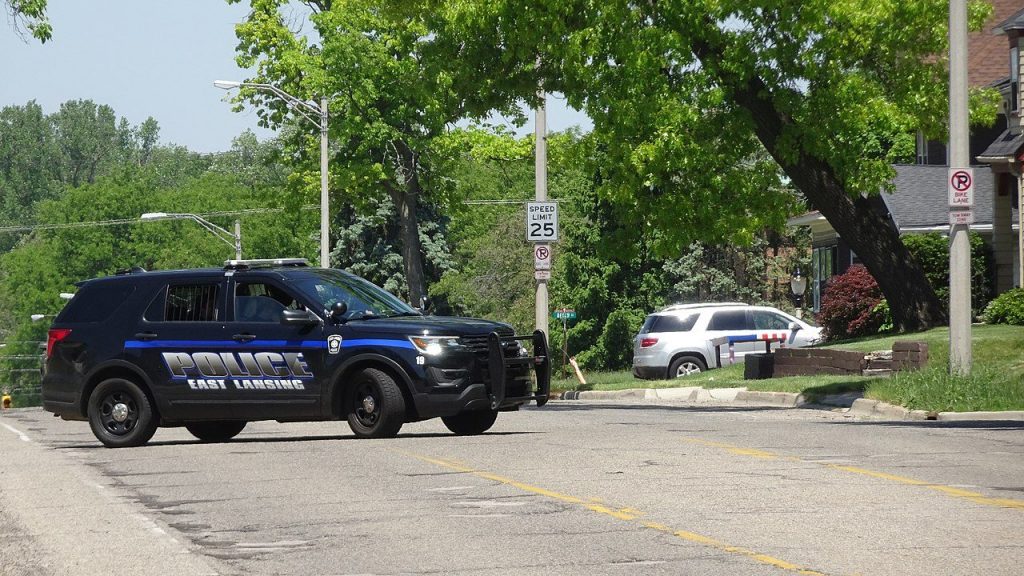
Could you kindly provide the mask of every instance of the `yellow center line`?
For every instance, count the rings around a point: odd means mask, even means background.
[[[730,545],[701,534],[675,529],[666,525],[637,519],[645,514],[640,511],[629,507],[616,508],[602,504],[600,498],[581,498],[561,493],[518,481],[488,472],[474,469],[464,464],[445,459],[435,458],[414,453],[395,450],[398,452],[425,462],[516,488],[520,490],[578,506],[594,512],[632,523],[690,542],[710,547],[723,552],[747,557],[761,563],[794,573],[812,576],[826,576],[824,573],[808,569],[774,557],[744,548]]]
[[[823,463],[791,456],[784,456],[757,449],[745,448],[724,443],[695,438],[683,438],[682,440],[688,443],[723,449],[733,454],[754,457],[762,459],[782,459],[788,461],[814,464],[835,470],[872,477],[880,479],[914,486],[918,486],[944,494],[951,497],[963,499],[979,504],[1004,508],[1024,509],[1024,501],[1006,498],[994,498],[988,497],[983,494],[949,486],[931,483],[926,481],[880,472],[853,466]]]

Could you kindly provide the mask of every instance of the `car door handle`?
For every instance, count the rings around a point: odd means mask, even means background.
[[[257,337],[253,334],[244,333],[234,334],[233,337],[234,340],[240,342],[249,342],[255,339]]]
[[[135,339],[142,341],[150,341],[154,340],[159,336],[155,333],[151,332],[141,332],[134,335]]]

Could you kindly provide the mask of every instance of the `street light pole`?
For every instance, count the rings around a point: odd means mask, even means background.
[[[234,231],[233,233],[195,214],[187,213],[174,213],[154,212],[142,214],[139,219],[143,221],[162,220],[189,219],[194,221],[210,232],[216,237],[234,248],[236,260],[242,260],[242,250],[241,239],[240,220],[236,219],[234,223]]]
[[[291,109],[304,117],[321,130],[321,210],[320,243],[320,267],[326,268],[330,267],[329,258],[330,248],[329,225],[330,219],[328,185],[329,169],[328,162],[328,131],[329,125],[327,96],[322,98],[319,104],[302,100],[290,94],[271,84],[242,82],[223,80],[215,80],[213,86],[226,90],[242,87],[248,87],[272,93],[286,103]]]

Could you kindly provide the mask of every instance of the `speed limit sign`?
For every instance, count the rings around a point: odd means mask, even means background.
[[[558,207],[556,202],[528,202],[527,207],[527,240],[533,242],[550,242],[558,240]]]

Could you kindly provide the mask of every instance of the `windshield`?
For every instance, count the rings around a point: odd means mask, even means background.
[[[332,269],[315,269],[307,271],[309,275],[303,275],[294,279],[294,284],[311,299],[321,305],[325,313],[328,313],[336,302],[344,302],[347,306],[347,311],[343,317],[350,319],[421,315],[416,310],[396,297],[364,279]]]

